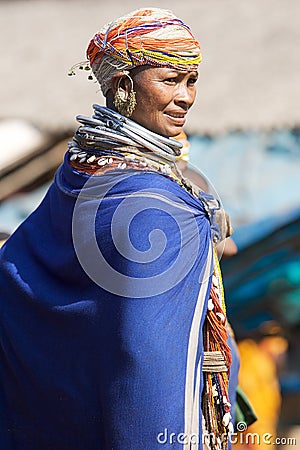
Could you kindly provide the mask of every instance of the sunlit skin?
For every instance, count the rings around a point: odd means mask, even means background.
[[[191,72],[174,70],[169,68],[142,66],[131,71],[137,104],[131,118],[133,120],[152,131],[167,137],[172,137],[177,135],[181,132],[186,121],[186,116],[189,109],[194,103],[196,95],[196,82],[198,78],[198,74],[195,70]],[[123,89],[127,95],[131,88],[130,82],[128,78],[123,76],[119,88]],[[113,87],[113,91],[115,91],[114,87],[118,78],[116,77]]]

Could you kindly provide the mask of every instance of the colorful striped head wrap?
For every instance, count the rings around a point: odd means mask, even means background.
[[[197,70],[199,64],[202,59],[200,45],[186,25],[170,11],[157,8],[142,8],[119,18],[103,27],[91,40],[87,49],[87,56],[94,74],[100,85],[104,96],[110,88],[113,75],[120,71],[125,71],[137,66],[146,65],[174,68],[180,70]]]

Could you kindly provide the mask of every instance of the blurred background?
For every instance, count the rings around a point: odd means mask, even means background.
[[[91,115],[93,103],[105,104],[97,84],[87,79],[88,73],[80,70],[75,77],[67,77],[71,65],[85,60],[85,50],[91,37],[105,23],[138,7],[153,6],[171,9],[191,27],[202,46],[203,52],[196,103],[190,112],[186,130],[190,145],[189,167],[202,172],[230,215],[235,232],[233,238],[238,248],[236,255],[221,260],[227,299],[228,315],[238,343],[241,359],[240,384],[256,410],[259,420],[249,428],[249,432],[270,433],[279,438],[278,448],[300,448],[300,248],[300,57],[300,0],[253,0],[249,1],[231,0],[140,1],[66,0],[1,0],[0,5],[0,48],[2,57],[0,95],[0,241],[4,241],[40,202],[66,150],[66,145],[77,126],[76,114]],[[246,448],[264,448],[265,444],[252,442]]]

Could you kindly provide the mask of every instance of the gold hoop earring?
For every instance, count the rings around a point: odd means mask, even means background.
[[[133,81],[129,74],[125,74],[130,80],[131,84],[131,88],[130,93],[129,92],[127,99],[125,96],[125,92],[121,91],[120,90],[120,85],[121,77],[118,81],[117,90],[114,99],[114,105],[119,113],[124,116],[127,117],[131,117],[132,114],[137,104],[136,99],[136,94],[133,88]]]

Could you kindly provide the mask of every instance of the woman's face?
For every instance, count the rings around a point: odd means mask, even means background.
[[[152,131],[167,137],[175,136],[179,134],[185,124],[187,112],[194,102],[196,94],[196,82],[199,74],[195,71],[191,72],[180,71],[168,68],[152,67],[148,67],[142,70],[132,73],[133,84],[136,95],[137,104],[131,118],[133,120]]]

